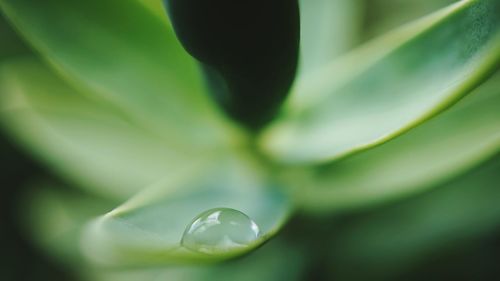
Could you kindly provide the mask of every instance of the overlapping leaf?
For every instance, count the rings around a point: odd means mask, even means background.
[[[229,135],[225,129],[231,125],[224,123],[205,94],[200,76],[194,63],[181,47],[169,25],[135,0],[76,1],[54,0],[40,2],[28,0],[1,0],[0,5],[7,16],[38,52],[67,78],[105,100],[126,113],[131,120],[150,130],[160,133],[164,138],[166,143],[191,144],[202,146],[213,146]]]
[[[373,37],[384,33],[394,28],[402,25],[410,21],[415,20],[453,3],[457,2],[457,0],[363,0],[365,7],[365,27],[363,31],[364,38],[373,38]]]
[[[31,190],[23,202],[27,208],[23,210],[25,229],[37,235],[30,236],[33,241],[56,261],[71,268],[74,264],[78,264],[78,268],[72,268],[82,280],[97,281],[131,280],[129,281],[160,280],[178,281],[185,280],[201,281],[208,280],[252,280],[256,279],[273,281],[278,280],[295,280],[300,276],[299,272],[303,269],[301,257],[295,248],[289,247],[282,241],[272,241],[266,247],[247,257],[226,264],[206,266],[193,266],[150,268],[122,269],[105,269],[93,266],[84,259],[80,250],[80,242],[82,230],[88,221],[100,213],[111,210],[113,203],[96,197],[48,183],[37,183]]]
[[[282,120],[277,121],[264,135],[261,143],[264,149],[280,161],[295,163],[306,163],[327,161],[369,148],[386,141],[421,123],[451,105],[485,80],[494,69],[498,67],[500,60],[500,2],[492,0],[464,0],[430,16],[403,28],[356,51],[331,66],[310,75],[310,79],[298,85]]]
[[[173,177],[169,177],[135,196],[121,206],[101,217],[89,225],[87,235],[82,247],[89,257],[99,264],[111,266],[152,265],[184,262],[188,263],[193,262],[222,260],[241,255],[253,250],[276,234],[286,221],[291,211],[290,201],[279,191],[277,184],[273,182],[259,166],[238,157],[234,158],[226,156],[208,159],[207,163],[191,167]],[[189,224],[194,218],[203,212],[215,208],[231,208],[242,212],[247,215],[259,226],[261,233],[257,240],[243,248],[228,249],[215,254],[207,254],[190,250],[181,246],[182,235]]]
[[[363,207],[375,203],[410,195],[463,172],[500,151],[500,74],[499,73],[454,107],[406,134],[380,146],[354,156],[323,167],[315,171],[309,182],[303,182],[299,190],[301,199],[309,210],[328,211],[357,207]]]
[[[159,1],[106,0],[62,1],[0,0],[0,6],[26,38],[73,86],[69,85],[43,65],[30,59],[13,61],[0,67],[0,120],[11,133],[68,179],[108,197],[124,199],[160,178],[166,178],[90,224],[81,247],[98,264],[117,266],[151,265],[223,260],[248,253],[269,240],[284,224],[291,212],[290,202],[264,170],[270,167],[249,164],[247,159],[216,156],[211,154],[230,155],[230,151],[196,149],[203,146],[224,146],[224,134],[230,131],[204,95],[201,82],[193,63],[180,47],[158,8]],[[421,191],[468,170],[498,152],[500,145],[499,76],[450,110],[396,139],[392,138],[428,119],[452,104],[484,81],[500,62],[500,4],[494,0],[465,0],[364,47],[337,63],[315,72],[306,73],[337,53],[333,39],[352,33],[312,37],[315,23],[303,27],[312,38],[303,45],[305,64],[297,87],[284,116],[265,133],[261,145],[279,161],[290,163],[313,163],[331,160],[387,142],[366,152],[314,169],[305,181],[289,178],[298,194],[296,202],[309,211],[328,211],[365,206]],[[486,229],[499,217],[494,198],[497,164],[485,170],[453,182],[430,199],[420,199],[341,232],[334,251],[345,255],[336,264],[361,258],[367,266],[389,271],[394,267],[403,268],[440,245],[443,239],[468,237]],[[257,222],[264,235],[246,248],[210,256],[185,249],[179,244],[186,225],[199,213],[217,207],[229,207],[242,211]],[[34,196],[35,228],[41,229],[39,242],[64,258],[75,254],[82,223],[95,213],[95,200],[49,193]],[[210,268],[179,268],[170,270],[94,271],[84,266],[90,280],[143,280],[150,278],[176,280],[255,279],[255,273],[232,268],[233,264]],[[255,270],[263,280],[291,279],[294,274],[286,275],[279,255],[259,258]],[[302,2],[303,7],[310,5],[309,15],[335,2],[351,7],[351,1]],[[420,224],[402,224],[403,230],[396,233],[389,229],[395,220],[410,221],[415,214],[425,218]],[[318,15],[317,19],[334,24],[334,17]],[[443,201],[450,207],[442,212]],[[67,262],[81,262],[78,257]],[[472,184],[481,186],[471,191]],[[436,231],[427,236],[429,228]]]
[[[32,59],[22,59],[3,65],[0,69],[0,111],[2,125],[23,144],[58,171],[69,180],[102,195],[125,199],[139,190],[165,176],[175,173],[177,168],[194,159],[201,157],[203,153],[195,149],[189,151],[166,144],[162,138],[134,126],[122,118],[108,107],[85,97],[54,74],[47,67]]]

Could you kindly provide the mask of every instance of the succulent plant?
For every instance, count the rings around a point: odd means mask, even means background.
[[[0,22],[0,126],[21,146],[53,171],[60,180],[39,179],[22,204],[26,231],[45,252],[84,280],[391,280],[443,249],[478,237],[500,225],[499,195],[500,89],[500,0],[485,0],[437,1],[407,1],[436,11],[378,36],[388,27],[417,16],[385,11],[391,1],[311,0],[254,1],[245,5],[236,1],[158,0],[44,0],[0,0],[0,8],[10,25]],[[376,16],[361,27],[361,6]]]

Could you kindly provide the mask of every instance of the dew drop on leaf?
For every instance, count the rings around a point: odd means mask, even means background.
[[[196,217],[187,227],[183,235],[181,243],[184,247],[190,250],[207,254],[218,254],[247,247],[259,238],[259,228],[253,220],[245,214],[237,210],[228,208],[216,208],[205,211]]]

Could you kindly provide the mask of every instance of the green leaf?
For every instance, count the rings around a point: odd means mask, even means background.
[[[173,177],[169,177],[135,196],[121,206],[99,218],[89,226],[83,247],[90,259],[99,264],[111,266],[149,265],[175,263],[193,263],[223,260],[244,254],[257,248],[273,236],[283,226],[291,211],[290,202],[285,195],[278,190],[278,185],[261,170],[259,163],[243,158],[231,158],[227,156],[210,159],[206,163],[191,167]],[[230,248],[220,252],[207,254],[190,250],[181,246],[184,231],[199,214],[213,208],[231,208],[244,213],[255,222],[260,229],[261,234],[256,240],[241,248]]]
[[[361,1],[355,0],[300,0],[301,26],[301,61],[299,78],[308,73],[326,65],[338,56],[349,50],[357,40],[360,32],[361,10]]]
[[[500,150],[500,94],[500,71],[497,75],[459,103],[454,107],[408,133],[385,144],[370,150],[322,167],[313,174],[309,181],[302,184],[305,191],[300,192],[300,198],[308,211],[332,211],[348,208],[363,207],[388,200],[411,195],[431,187],[449,178],[460,174],[495,154]]]
[[[35,48],[48,61],[64,76],[73,82],[122,110],[135,122],[146,128],[162,135],[166,142],[177,144],[193,143],[200,146],[214,146],[227,136],[228,125],[220,117],[205,94],[200,76],[194,62],[185,52],[179,44],[170,26],[162,19],[152,14],[150,9],[135,0],[99,0],[77,1],[55,0],[40,1],[22,0],[0,0],[0,7],[21,33]]]
[[[385,142],[420,124],[453,104],[485,80],[498,67],[500,60],[500,2],[493,0],[465,0],[451,6],[361,48],[331,66],[310,75],[310,79],[299,84],[283,118],[264,134],[261,144],[268,153],[278,160],[290,163],[304,163],[328,161],[370,148]]]
[[[368,38],[372,38],[376,36],[384,33],[413,20],[415,20],[432,12],[457,2],[457,0],[363,0],[366,10],[364,36]]]
[[[162,138],[132,125],[106,106],[85,97],[62,81],[45,66],[32,59],[23,59],[4,64],[0,69],[0,124],[23,145],[71,182],[75,182],[95,193],[114,198],[127,199],[143,187],[152,183],[165,176],[175,173],[177,168],[187,164],[194,159],[202,158],[204,153],[194,149],[188,151],[172,146],[167,146]]]
[[[334,280],[396,280],[392,278],[398,276],[416,264],[428,262],[439,252],[457,248],[479,240],[497,230],[500,225],[500,205],[497,200],[500,196],[500,189],[498,184],[500,180],[500,159],[499,155],[478,169],[447,183],[443,186],[423,195],[386,208],[379,211],[370,211],[369,215],[365,217],[348,224],[337,232],[338,236],[329,251],[331,255],[330,263],[337,265]],[[352,270],[362,268],[363,270]]]
[[[295,77],[298,64],[300,33],[300,17],[298,0],[286,1],[253,1],[243,4],[232,1],[165,0],[165,5],[178,38],[189,53],[198,60],[207,78],[213,98],[229,116],[251,130],[257,130],[273,119],[289,92]]]
[[[296,248],[290,246],[284,241],[276,239],[271,242],[250,255],[233,261],[215,265],[201,266],[190,266],[144,269],[112,270],[101,270],[90,274],[86,279],[90,281],[142,281],[146,280],[191,281],[210,281],[214,280],[223,281],[251,281],[255,280],[270,281],[285,281],[301,280],[301,274],[304,269],[304,260]]]
[[[219,265],[160,268],[140,268],[120,270],[97,268],[87,263],[80,251],[80,237],[85,225],[89,220],[102,213],[110,210],[114,203],[50,183],[40,182],[32,185],[22,202],[23,229],[29,231],[29,237],[33,242],[53,259],[78,275],[82,280],[97,281],[110,281],[117,280],[138,281],[158,279],[173,281],[178,280],[217,280],[269,280],[296,280],[303,269],[303,261],[299,252],[293,247],[286,245],[284,241],[277,239],[271,242],[251,255],[241,259]],[[289,269],[292,264],[294,269]]]
[[[164,19],[168,24],[168,21],[166,13],[163,5],[163,1],[161,0],[136,0],[139,2],[144,5],[148,8],[155,14],[161,18]]]

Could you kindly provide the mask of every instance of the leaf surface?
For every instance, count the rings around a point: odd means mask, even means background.
[[[194,149],[189,151],[181,148],[165,144],[164,139],[135,126],[105,105],[88,98],[63,81],[48,68],[34,59],[28,58],[5,63],[0,69],[0,124],[23,145],[67,179],[91,191],[108,197],[126,199],[142,188],[175,171],[191,160],[203,157],[203,153]]]
[[[53,259],[78,275],[81,280],[98,281],[125,281],[162,280],[176,281],[189,280],[195,281],[224,280],[270,280],[299,280],[300,274],[304,269],[302,257],[295,247],[291,247],[282,240],[278,239],[272,241],[259,249],[253,254],[237,260],[217,265],[201,265],[152,268],[106,269],[89,264],[84,258],[80,249],[80,241],[82,232],[88,221],[101,213],[111,210],[114,203],[106,200],[48,182],[36,182],[22,201],[24,207],[22,213],[24,229],[29,231],[30,238],[33,242]]]
[[[0,0],[0,7],[20,32],[47,61],[79,88],[83,88],[125,113],[132,121],[149,130],[162,135],[166,142],[177,144],[190,144],[200,146],[216,146],[227,137],[227,129],[232,126],[223,121],[204,92],[203,82],[195,63],[179,44],[171,27],[162,19],[152,14],[151,10],[135,0],[100,0],[78,1],[52,0],[43,1],[19,0]]]
[[[214,280],[227,281],[252,281],[256,279],[266,281],[274,281],[281,280],[286,281],[300,280],[304,270],[303,259],[297,249],[288,245],[283,241],[279,241],[270,242],[252,254],[236,260],[224,263],[213,265],[183,266],[162,268],[144,269],[114,270],[102,270],[90,275],[87,280],[92,281],[132,281],[155,280],[182,281],[186,280],[195,281],[210,281]]]
[[[122,205],[91,223],[85,236],[83,247],[90,259],[99,264],[114,266],[166,264],[171,263],[193,263],[217,261],[235,257],[250,252],[274,236],[286,221],[291,211],[290,200],[280,192],[277,185],[257,163],[237,157],[233,158],[226,155],[210,159],[206,164],[194,165],[173,177],[169,177],[133,197]],[[181,240],[185,230],[193,219],[203,212],[216,208],[231,208],[244,213],[258,225],[261,234],[257,239],[244,247],[227,249],[220,252],[207,254],[182,247]]]
[[[469,169],[489,158],[500,150],[500,72],[494,77],[452,108],[433,119],[402,136],[370,150],[322,167],[314,173],[310,182],[305,184],[305,191],[300,195],[307,209],[318,211],[330,211],[356,207],[363,207],[420,192]]]
[[[324,66],[340,55],[347,51],[357,40],[360,32],[361,10],[361,1],[357,0],[317,0],[313,1],[305,0],[300,0],[301,25],[301,58],[298,79],[310,72],[316,69]]]
[[[283,118],[268,129],[261,140],[262,148],[279,161],[296,164],[326,162],[379,145],[415,127],[450,106],[488,78],[491,73],[498,67],[500,60],[500,2],[492,0],[467,0],[461,1],[425,18],[398,30],[355,51],[326,68],[310,75],[310,80],[298,84],[287,111],[283,112]]]

